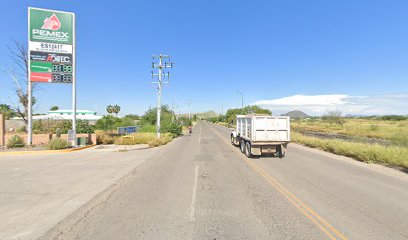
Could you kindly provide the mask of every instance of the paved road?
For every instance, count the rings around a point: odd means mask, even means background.
[[[0,239],[32,240],[41,236],[56,224],[65,219],[76,210],[91,200],[96,203],[95,197],[104,192],[114,191],[120,185],[121,179],[125,178],[132,170],[158,152],[161,148],[138,150],[125,152],[114,149],[110,146],[100,146],[75,152],[44,154],[0,155]]]
[[[362,164],[352,160],[295,145],[290,146],[286,158],[282,159],[269,157],[248,160],[234,147],[229,144],[229,130],[205,122],[197,125],[192,136],[187,136],[177,139],[167,149],[137,168],[136,172],[123,189],[109,199],[104,208],[89,214],[68,231],[62,233],[59,237],[63,239],[236,239],[408,239],[408,176],[378,167]]]

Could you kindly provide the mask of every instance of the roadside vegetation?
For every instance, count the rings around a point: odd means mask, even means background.
[[[70,148],[71,146],[66,139],[63,139],[58,137],[50,140],[49,141],[46,147],[47,149],[54,150],[58,150]]]
[[[25,147],[25,145],[24,141],[22,137],[18,135],[13,135],[8,141],[7,145],[5,146],[8,148],[20,148]]]
[[[139,133],[135,133],[128,135],[124,136],[116,137],[114,143],[118,145],[130,145],[143,144],[147,144],[152,147],[156,147],[159,146],[164,145],[170,142],[174,139],[173,135],[169,133],[165,133],[161,135],[160,139],[158,139],[156,133],[145,132],[141,132]]]
[[[182,116],[183,117],[177,116],[167,105],[163,105],[161,111],[161,135],[160,139],[157,139],[156,130],[156,122],[157,108],[152,108],[146,111],[144,115],[135,119],[135,115],[128,115],[123,118],[119,118],[115,116],[109,115],[104,116],[95,123],[95,132],[97,135],[97,144],[113,144],[124,145],[147,144],[154,147],[166,144],[182,134],[183,130],[188,126],[192,125],[192,120],[189,120],[188,117]],[[138,132],[123,136],[117,133],[117,127],[136,126],[138,130]]]
[[[347,118],[337,114],[329,114],[318,118],[294,119],[291,121],[292,135],[292,141],[305,145],[341,155],[348,156],[367,163],[379,163],[408,168],[408,119],[404,116],[382,116],[360,117]],[[324,138],[325,134],[334,134],[347,136],[352,138],[342,139],[330,139]],[[379,140],[384,140],[387,144],[377,144],[375,140],[372,143],[361,141],[362,139]],[[308,136],[306,135],[311,132],[322,133],[322,137]]]
[[[272,113],[270,110],[261,108],[261,107],[255,105],[251,106],[247,106],[242,109],[240,108],[228,109],[225,115],[220,114],[220,115],[208,117],[209,118],[201,118],[206,120],[223,126],[228,127],[234,126],[236,119],[236,115],[257,114],[264,114],[271,115]]]
[[[293,131],[291,137],[293,142],[299,143],[311,147],[316,148],[333,153],[346,156],[351,157],[364,162],[369,163],[379,163],[388,164],[405,168],[408,168],[408,148],[400,146],[384,146],[376,144],[370,144],[351,142],[334,139],[322,139],[314,137],[305,136],[301,134]]]
[[[291,120],[291,129],[296,132],[315,131],[313,132],[332,133],[356,137],[376,138],[381,139],[389,140],[392,145],[403,146],[408,147],[408,120],[404,117],[399,117],[391,120],[387,115],[382,117],[360,118],[342,118],[343,124],[336,124],[323,118],[311,118],[304,120]]]

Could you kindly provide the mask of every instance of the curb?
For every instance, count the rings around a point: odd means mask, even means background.
[[[30,151],[24,151],[6,152],[0,152],[0,155],[13,155],[32,154],[39,154],[58,153],[62,153],[73,152],[78,151],[96,146],[96,144],[91,145],[82,147],[68,149],[58,150],[48,150]]]

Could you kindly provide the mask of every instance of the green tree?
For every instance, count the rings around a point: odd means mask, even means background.
[[[118,124],[120,124],[121,120],[120,118],[110,115],[106,115],[104,116],[96,122],[95,127],[95,129],[102,130],[112,130],[116,129]]]
[[[161,108],[161,132],[165,133],[166,132],[172,133],[173,134],[177,136],[181,134],[181,129],[182,127],[180,122],[174,122],[173,120],[173,116],[174,112],[170,110],[169,106],[165,105],[164,104]],[[156,125],[157,117],[157,108],[152,108],[148,110],[147,110],[145,114],[141,116],[140,120],[138,124],[141,128],[142,129],[146,129],[155,130],[154,125]]]
[[[9,119],[15,116],[16,114],[16,113],[9,105],[5,104],[0,104],[0,114],[3,114],[5,118],[5,119]]]
[[[140,118],[140,116],[136,114],[127,114],[129,115],[125,115],[124,118],[127,118],[135,120],[139,120]]]
[[[89,121],[85,120],[78,119],[76,127],[77,133],[94,133],[95,127],[95,126],[89,124]]]
[[[50,111],[55,111],[59,110],[59,107],[57,106],[52,106],[51,108],[50,106]]]
[[[110,114],[115,114],[116,118],[119,112],[120,112],[121,108],[119,105],[115,104],[116,105],[108,105],[106,109],[106,111]]]
[[[241,110],[240,108],[230,109],[226,112],[225,118],[228,123],[231,123],[235,121],[237,115],[244,114],[242,115],[253,114],[261,114],[272,115],[272,113],[269,109],[265,109],[260,107],[256,105],[250,105],[245,107]]]
[[[331,111],[326,114],[326,115],[321,118],[331,124],[335,124],[343,126],[345,122],[345,120],[342,116],[342,112],[340,111]]]

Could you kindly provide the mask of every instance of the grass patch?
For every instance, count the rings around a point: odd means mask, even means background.
[[[120,145],[130,145],[143,144],[147,144],[150,146],[155,147],[159,146],[164,145],[173,140],[173,135],[169,133],[167,133],[161,134],[161,138],[157,140],[157,136],[156,133],[142,132],[137,132],[139,133],[134,133],[126,136],[124,137],[117,137],[114,142],[115,144]]]
[[[403,146],[408,147],[408,120],[395,121],[391,120],[373,119],[354,119],[352,118],[348,119],[346,117],[343,125],[335,124],[319,119],[317,120],[303,121],[291,120],[291,129],[298,132],[307,131],[313,131],[327,133],[334,133],[357,137],[363,137],[383,139],[391,141],[392,144],[398,146]]]
[[[348,156],[367,163],[383,163],[401,167],[408,168],[408,148],[401,146],[385,146],[374,144],[370,144],[350,142],[334,139],[322,139],[313,137],[305,136],[299,133],[293,132],[292,131],[291,136],[292,141],[298,143],[311,147],[320,149],[326,151],[341,155]]]

